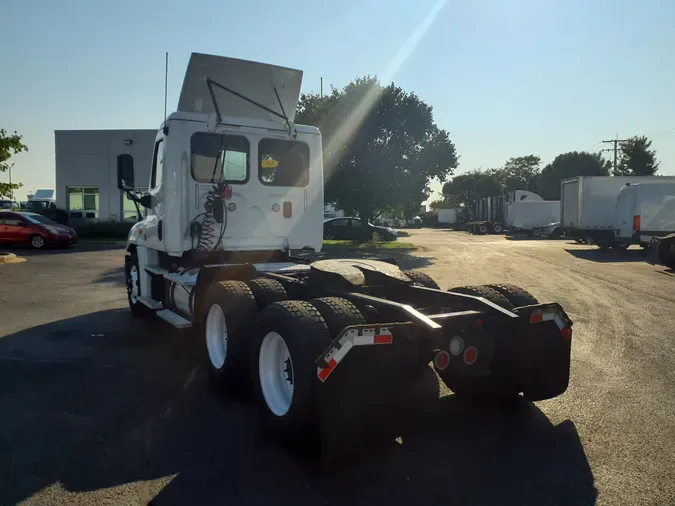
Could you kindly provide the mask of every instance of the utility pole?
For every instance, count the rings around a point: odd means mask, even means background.
[[[630,139],[618,139],[618,133],[616,139],[610,140],[604,140],[600,142],[605,143],[610,143],[614,145],[613,148],[607,149],[602,149],[601,152],[609,151],[613,151],[613,175],[616,175],[617,167],[617,161],[618,149],[619,143],[625,142]]]
[[[320,97],[323,98],[323,79],[321,76],[320,81]]]

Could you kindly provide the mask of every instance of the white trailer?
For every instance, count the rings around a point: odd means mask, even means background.
[[[528,200],[516,201],[507,204],[507,213],[508,227],[510,231],[520,230],[525,232],[529,235],[537,237],[541,236],[541,228],[550,224],[560,221],[560,201]]]
[[[653,176],[579,176],[561,181],[561,222],[568,236],[575,238],[579,242],[585,241],[591,244],[596,244],[603,249],[611,248],[615,243],[617,227],[615,218],[617,197],[622,187],[629,183],[663,183],[675,181],[675,177]]]
[[[148,195],[135,195],[133,157],[126,155],[117,156],[118,185],[137,204],[147,209],[147,216],[132,227],[127,244],[124,268],[129,306],[134,317],[155,315],[177,328],[197,331],[186,335],[202,344],[205,368],[216,385],[239,393],[254,392],[264,426],[286,442],[305,443],[319,437],[324,458],[359,449],[375,433],[392,439],[401,435],[398,414],[410,410],[426,393],[438,398],[437,380],[430,363],[449,388],[464,398],[524,397],[532,402],[558,396],[566,390],[569,381],[572,323],[558,303],[539,304],[535,297],[514,285],[496,284],[453,288],[445,292],[424,272],[400,270],[392,261],[356,260],[314,260],[291,250],[321,249],[323,232],[323,158],[321,134],[317,128],[293,123],[303,74],[297,70],[210,55],[191,54],[177,109],[161,125],[156,135]]]
[[[439,225],[446,226],[452,226],[457,224],[458,220],[459,213],[456,208],[439,208],[437,211],[438,221]]]
[[[649,245],[654,237],[662,237],[671,233],[675,232],[675,181],[670,182],[636,183],[629,183],[623,186],[618,194],[615,208],[616,238],[617,243],[627,246],[631,244]]]

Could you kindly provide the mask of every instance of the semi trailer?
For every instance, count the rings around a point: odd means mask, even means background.
[[[148,212],[129,232],[124,267],[129,306],[135,317],[154,316],[187,333],[204,351],[204,364],[213,383],[229,393],[252,393],[260,408],[262,425],[282,441],[293,444],[317,443],[325,459],[361,448],[366,438],[384,432],[396,438],[398,415],[410,387],[436,373],[458,397],[485,400],[522,397],[535,402],[565,393],[569,381],[572,322],[558,303],[540,303],[533,295],[518,287],[502,284],[458,287],[445,291],[423,272],[401,270],[393,261],[356,259],[318,260],[297,250],[319,251],[322,245],[323,205],[323,160],[321,132],[315,127],[294,124],[302,73],[298,70],[205,54],[191,54],[176,111],[167,117],[157,132],[147,196],[135,195],[133,157],[122,155],[117,160],[118,186]]]

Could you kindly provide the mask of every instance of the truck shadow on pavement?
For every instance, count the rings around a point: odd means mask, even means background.
[[[22,257],[57,255],[90,252],[96,252],[114,250],[120,250],[125,248],[125,242],[81,242],[72,246],[64,248],[48,247],[38,250],[28,247],[15,246],[7,247],[3,247],[2,251],[10,252]]]
[[[3,407],[0,429],[0,504],[13,504],[31,497],[36,504],[76,502],[167,505],[172,504],[272,504],[276,505],[321,504],[517,504],[521,505],[562,504],[594,505],[597,496],[593,476],[573,422],[567,420],[555,426],[535,405],[527,404],[511,411],[463,405],[452,394],[432,402],[405,430],[401,442],[380,445],[323,465],[307,455],[288,451],[268,438],[260,428],[254,403],[229,399],[210,388],[202,365],[205,358],[201,341],[195,333],[177,331],[162,322],[133,319],[126,310],[101,311],[24,330],[0,339],[0,403]]]
[[[642,249],[629,249],[625,251],[617,251],[615,250],[603,251],[598,248],[588,249],[565,249],[565,251],[571,255],[577,258],[590,261],[604,263],[633,262],[646,262],[647,256]]]

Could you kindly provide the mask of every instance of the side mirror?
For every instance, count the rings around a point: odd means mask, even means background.
[[[133,157],[128,154],[122,154],[117,156],[117,175],[118,189],[123,190],[131,190],[135,188],[134,181],[134,164]]]

